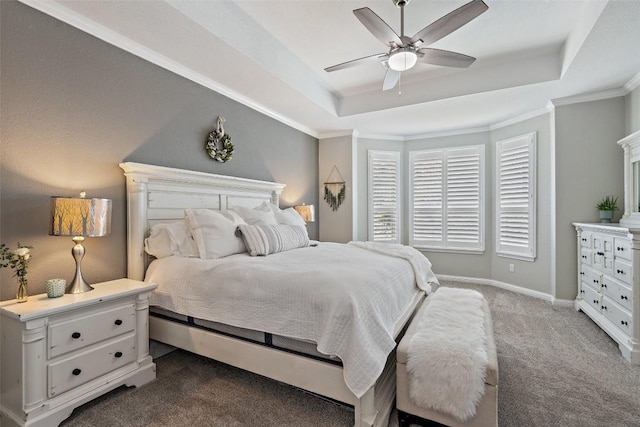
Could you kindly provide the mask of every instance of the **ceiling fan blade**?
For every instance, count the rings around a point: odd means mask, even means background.
[[[473,0],[444,16],[426,27],[415,35],[410,40],[411,45],[421,40],[423,45],[429,45],[437,41],[463,26],[477,17],[487,10],[488,6],[481,0]]]
[[[423,48],[418,50],[418,61],[434,65],[463,68],[469,67],[476,59],[476,58],[466,55],[454,52],[444,50],[429,48]]]
[[[383,91],[389,90],[394,88],[398,82],[400,78],[401,73],[402,72],[393,70],[389,67],[386,72],[383,84]]]
[[[402,42],[400,38],[387,23],[386,23],[375,13],[367,7],[365,7],[352,11],[355,15],[366,28],[379,40],[385,45],[390,46],[390,42],[393,42],[398,45],[402,45]]]
[[[372,55],[349,61],[329,67],[325,68],[325,72],[331,72],[344,69],[349,68],[371,62],[380,62],[385,59],[389,55],[386,53],[380,53]]]

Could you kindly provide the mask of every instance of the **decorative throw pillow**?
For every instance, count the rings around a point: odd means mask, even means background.
[[[244,244],[241,238],[235,235],[235,231],[238,225],[245,223],[237,213],[229,210],[225,211],[217,211],[205,209],[186,209],[185,212],[188,226],[198,247],[200,258],[207,259],[219,258],[246,251]]]
[[[276,220],[278,224],[282,224],[295,225],[304,227],[306,232],[306,226],[305,222],[298,212],[293,208],[289,208],[282,210],[277,207],[272,205],[273,212]]]
[[[247,250],[251,256],[266,256],[266,255],[303,247],[309,246],[309,239],[307,233],[306,228],[301,226],[284,224],[278,225],[256,225],[240,224],[238,227]]]
[[[185,221],[180,221],[172,223],[163,223],[154,225],[151,229],[149,237],[145,239],[145,251],[149,254],[157,258],[163,258],[173,255],[185,257],[199,257],[197,245],[193,239]]]
[[[248,224],[253,225],[276,225],[277,223],[274,215],[271,210],[263,210],[262,204],[256,208],[248,208],[241,206],[237,206],[232,209],[238,213],[243,220]]]

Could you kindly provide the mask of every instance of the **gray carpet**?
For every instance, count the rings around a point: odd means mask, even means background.
[[[592,426],[597,427],[640,426],[640,367],[630,367],[620,354],[616,344],[586,316],[571,309],[555,307],[546,302],[492,287],[450,284],[478,289],[489,300],[494,320],[500,369],[499,404],[499,423],[501,427],[552,426]],[[120,388],[77,409],[62,425],[66,427],[137,426],[315,426],[351,426],[353,421],[352,410],[293,388],[190,353],[178,350],[156,359],[158,379],[140,388]],[[397,415],[394,410],[390,419],[390,426],[397,427]]]

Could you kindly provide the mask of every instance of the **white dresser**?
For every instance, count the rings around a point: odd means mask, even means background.
[[[14,426],[30,426],[47,427],[56,426],[71,414],[73,409],[121,385],[139,386],[155,379],[155,366],[149,354],[148,321],[148,295],[157,286],[134,280],[122,279],[93,285],[94,291],[49,299],[46,294],[30,296],[26,303],[18,303],[14,300],[0,303],[0,327],[2,334],[0,370],[1,369],[0,423],[3,427]]]
[[[640,364],[640,295],[638,274],[633,273],[640,271],[640,234],[640,230],[623,227],[613,224],[597,224],[573,223],[577,230],[578,250],[578,294],[575,301],[575,308],[584,312],[617,342],[624,357],[634,364]]]

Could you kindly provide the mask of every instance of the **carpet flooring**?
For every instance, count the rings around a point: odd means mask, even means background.
[[[557,307],[540,300],[493,287],[448,283],[444,285],[473,288],[483,293],[489,301],[493,316],[500,370],[499,399],[499,425],[503,427],[545,427],[549,426],[622,427],[640,426],[640,367],[628,365],[621,355],[616,344],[584,314],[567,307]],[[211,426],[301,426],[353,426],[353,410],[280,383],[180,350],[155,359],[158,379],[138,389],[121,387],[80,407],[61,425],[66,427]],[[388,423],[392,427],[397,427],[397,414],[394,410]]]

